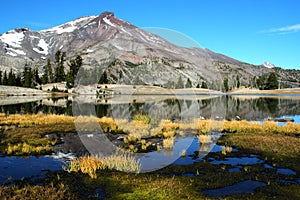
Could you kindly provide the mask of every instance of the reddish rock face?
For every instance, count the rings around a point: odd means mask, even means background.
[[[137,27],[127,22],[115,17],[114,13],[112,12],[105,12],[101,14],[93,21],[98,22],[106,24],[105,18],[110,21],[113,25],[121,27],[132,28],[137,28]]]

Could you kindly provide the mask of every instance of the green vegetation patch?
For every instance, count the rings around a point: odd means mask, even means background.
[[[286,167],[291,168],[297,171],[300,171],[300,165],[299,167],[300,159],[300,138],[285,135],[276,133],[260,132],[240,132],[233,134],[227,134],[222,137],[218,142],[218,143],[238,148],[242,152],[248,152],[255,153],[261,155],[261,157],[267,161],[270,161],[282,167]]]

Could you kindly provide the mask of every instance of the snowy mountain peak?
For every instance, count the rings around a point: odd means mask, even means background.
[[[265,62],[261,65],[267,68],[271,68],[270,69],[277,67],[275,65],[269,62]]]
[[[77,19],[72,21],[55,27],[48,29],[43,30],[40,32],[54,32],[58,34],[74,32],[73,31],[83,26],[95,18],[97,17],[95,16],[87,16],[85,17],[81,17]]]
[[[105,12],[101,14],[95,20],[99,23],[103,23],[113,27],[124,27],[131,28],[135,28],[137,27],[133,25],[116,17],[115,16],[113,12]]]

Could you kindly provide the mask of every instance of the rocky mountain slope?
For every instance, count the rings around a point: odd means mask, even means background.
[[[44,30],[38,31],[32,31],[27,28],[18,28],[7,32],[0,35],[0,68],[2,71],[12,69],[16,71],[21,70],[26,63],[34,66],[38,66],[41,73],[48,57],[53,61],[55,53],[59,50],[67,53],[67,59],[71,59],[76,55],[81,55],[84,61],[84,68],[92,70],[98,68],[99,70],[89,72],[91,73],[102,73],[105,70],[111,83],[161,85],[169,87],[174,87],[180,78],[185,85],[189,78],[193,85],[193,87],[205,80],[211,89],[220,89],[223,85],[223,80],[228,77],[230,87],[235,87],[238,76],[242,85],[250,86],[254,86],[253,77],[268,73],[275,71],[281,76],[278,78],[288,86],[299,87],[300,72],[296,70],[292,71],[275,68],[265,67],[265,65],[257,66],[251,65],[211,51],[207,49],[197,48],[186,48],[177,46],[158,36],[150,33],[116,17],[111,12],[106,12],[96,16],[82,17],[59,26]],[[101,76],[97,74],[96,79]]]

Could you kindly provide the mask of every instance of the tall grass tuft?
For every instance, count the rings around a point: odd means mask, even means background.
[[[99,170],[110,169],[115,169],[121,171],[132,172],[139,173],[140,171],[141,166],[139,162],[135,158],[125,154],[121,154],[117,155],[114,155],[106,157],[102,156],[86,156],[72,160],[66,168],[64,169],[70,173],[73,172],[81,172],[85,174],[88,174],[93,179],[97,178],[97,171]]]
[[[205,144],[212,143],[212,139],[210,135],[200,135],[199,134],[198,139],[201,144]]]
[[[138,114],[136,115],[134,115],[133,119],[134,121],[138,121],[143,123],[146,124],[150,124],[151,120],[151,119],[148,115]]]
[[[171,137],[169,138],[163,139],[163,147],[166,149],[172,149],[174,145],[175,137]]]

